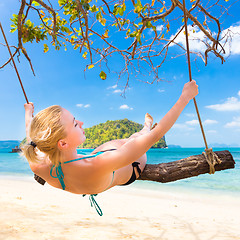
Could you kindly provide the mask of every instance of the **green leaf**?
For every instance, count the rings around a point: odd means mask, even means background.
[[[137,32],[134,32],[129,35],[131,37],[136,37]]]
[[[114,6],[113,13],[115,15],[119,14],[118,13],[119,8],[119,4],[115,4]]]
[[[146,22],[146,27],[149,28],[153,27],[152,26],[151,22],[149,21]]]
[[[83,7],[87,12],[90,8],[90,5],[87,3],[83,3]],[[90,2],[90,1],[89,0],[89,2]]]
[[[147,8],[147,6],[146,6],[142,9],[142,13],[144,13]]]
[[[102,15],[101,12],[98,12],[96,16],[97,21],[98,20],[102,19]]]
[[[100,18],[100,22],[104,27],[106,24],[106,19],[102,18],[101,20]]]
[[[119,10],[118,11],[120,16],[123,16],[124,12],[123,8],[119,8]]]
[[[103,71],[101,71],[99,75],[102,80],[106,80],[107,76],[107,74]]]
[[[59,6],[62,6],[66,4],[67,2],[67,0],[58,0]]]
[[[49,50],[49,48],[47,44],[44,44],[44,53],[48,52]]]
[[[141,34],[139,32],[136,36],[136,38],[140,45],[142,44],[141,41]]]
[[[138,29],[139,26],[137,24],[133,23],[134,26]]]
[[[94,5],[88,9],[92,12],[96,12],[100,10]]]
[[[140,13],[143,8],[140,0],[137,0],[137,3],[133,6],[135,7],[134,12],[135,13]]]

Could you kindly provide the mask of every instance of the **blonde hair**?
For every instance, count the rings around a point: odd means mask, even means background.
[[[29,162],[35,163],[41,161],[38,156],[37,149],[46,154],[52,163],[57,166],[61,162],[62,158],[62,154],[58,147],[58,141],[66,137],[65,129],[61,121],[62,109],[59,105],[55,105],[47,108],[39,112],[32,120],[30,128],[29,135],[31,139],[34,144],[26,144],[22,147],[23,153]],[[36,146],[35,148],[34,143]]]

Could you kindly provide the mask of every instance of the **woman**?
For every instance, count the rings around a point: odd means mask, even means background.
[[[52,106],[41,111],[32,119],[34,108],[33,103],[25,104],[25,112],[27,143],[23,148],[23,151],[33,172],[45,180],[54,187],[63,189],[70,192],[78,194],[95,194],[100,193],[116,185],[124,185],[129,184],[139,177],[145,166],[147,160],[146,153],[156,142],[160,140],[173,125],[188,102],[198,94],[198,86],[194,80],[185,84],[181,96],[175,104],[165,116],[160,121],[155,128],[151,130],[153,119],[149,114],[146,113],[144,127],[140,132],[133,134],[129,139],[114,140],[106,143],[96,148],[91,155],[85,156],[77,153],[77,147],[85,141],[85,137],[83,127],[83,122],[76,120],[70,112],[59,106]]]

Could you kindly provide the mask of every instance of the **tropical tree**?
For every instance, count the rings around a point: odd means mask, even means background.
[[[23,53],[29,62],[34,73],[30,57],[27,52],[26,43],[42,43],[44,52],[48,52],[52,48],[58,50],[62,48],[67,49],[72,48],[79,52],[82,59],[88,69],[99,67],[99,77],[105,81],[108,71],[117,71],[109,68],[109,59],[116,56],[121,64],[118,72],[119,77],[126,76],[126,88],[131,74],[137,75],[148,72],[151,77],[146,82],[150,83],[161,80],[160,68],[166,60],[186,54],[185,44],[179,44],[178,38],[185,33],[184,27],[183,8],[183,2],[178,0],[157,1],[135,0],[128,1],[122,0],[115,1],[111,0],[60,0],[56,1],[42,0],[22,0],[18,13],[13,15],[11,32],[17,31],[18,45],[14,47],[14,55]],[[210,53],[216,56],[223,63],[225,59],[225,45],[231,41],[232,34],[230,29],[227,31],[222,29],[221,20],[227,16],[229,10],[236,1],[222,0],[210,0],[206,1],[196,0],[186,0],[187,8],[186,12],[189,26],[189,38],[202,43],[205,48],[205,52],[191,51],[195,56],[201,58],[207,65]],[[174,45],[178,47],[179,51],[171,51]],[[10,62],[9,58],[1,67],[5,66]],[[199,39],[200,35],[205,37]]]

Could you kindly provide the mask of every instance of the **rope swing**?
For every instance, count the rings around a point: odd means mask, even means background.
[[[23,85],[19,74],[17,68],[13,57],[8,43],[1,23],[0,21],[0,26],[2,33],[3,36],[7,47],[12,61],[14,66],[14,68],[15,70],[20,84],[24,95],[27,103],[29,104],[29,102],[25,91]]]
[[[18,71],[12,54],[10,48],[5,34],[1,23],[0,21],[0,28],[2,32],[2,34],[3,36],[7,47],[12,61],[20,84],[26,101],[29,105],[29,102],[24,88]],[[44,185],[46,181],[34,173],[34,179],[40,183],[40,184]]]
[[[199,123],[204,141],[206,149],[205,148],[205,152],[202,153],[205,157],[209,165],[210,169],[210,170],[209,174],[213,174],[215,173],[215,169],[214,167],[217,163],[220,164],[221,162],[221,161],[218,157],[212,150],[212,148],[208,148],[208,146],[205,134],[202,123],[198,108],[197,103],[195,97],[193,99],[196,111],[198,118]],[[184,18],[185,32],[186,42],[187,54],[187,58],[189,74],[189,81],[192,81],[191,66],[190,57],[189,42],[188,38],[187,19],[187,13],[185,2],[185,0],[183,0],[183,6]]]

